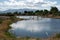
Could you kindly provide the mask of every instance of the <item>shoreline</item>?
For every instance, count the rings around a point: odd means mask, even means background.
[[[8,31],[10,28],[11,30],[10,24],[11,24],[20,20],[20,21],[24,19],[16,18],[13,20],[10,19],[12,18],[4,19],[3,17],[3,21],[0,25],[0,40],[2,38],[3,39],[14,38],[16,37],[9,32]],[[5,15],[5,17],[6,17],[6,16]],[[0,17],[0,19],[1,19],[1,18]]]
[[[18,39],[18,40],[25,39],[27,40],[27,39],[30,39],[30,40],[37,40],[37,39],[40,40],[41,39],[41,40],[46,40],[43,38],[42,39],[41,38],[31,38],[31,37],[24,37],[24,38],[19,37],[19,38],[15,38],[14,35],[12,35],[10,32],[7,31],[12,28],[9,25],[15,22],[20,21],[25,19],[16,18],[15,20],[12,21],[11,19],[6,19],[2,22],[2,24],[0,24],[1,25],[1,28],[0,28],[0,39],[5,39],[8,40],[9,39],[9,40],[13,40],[13,39],[15,40],[16,39],[17,40]],[[52,40],[53,37],[51,37],[51,40]],[[50,39],[50,38],[46,38],[46,39]],[[8,35],[5,34],[6,32]],[[3,28],[1,29],[1,28]],[[12,35],[12,36],[11,35]],[[13,36],[13,37],[12,37]],[[55,39],[56,39],[56,38]]]
[[[60,16],[50,17],[44,16],[40,16],[44,18],[49,18],[60,19]]]

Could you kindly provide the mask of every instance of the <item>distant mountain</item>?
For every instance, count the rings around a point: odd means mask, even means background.
[[[2,11],[0,12],[2,13],[13,12],[22,12],[23,13],[25,11],[36,11],[36,9],[8,9],[10,10]]]

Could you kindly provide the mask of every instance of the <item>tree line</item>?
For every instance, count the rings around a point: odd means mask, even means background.
[[[42,10],[37,10],[33,12],[34,11],[24,11],[24,13],[20,12],[12,12],[14,13],[10,12],[4,13],[0,13],[0,16],[8,16],[21,15],[31,15],[44,16],[50,16],[48,15],[55,16],[60,16],[60,12],[58,8],[56,7],[51,7],[51,9],[49,10],[46,9]]]

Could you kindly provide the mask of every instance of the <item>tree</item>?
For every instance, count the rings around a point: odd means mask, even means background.
[[[33,11],[28,11],[28,15],[33,15]]]
[[[36,12],[35,10],[35,15],[39,15],[42,16],[43,14],[43,10],[37,10]]]
[[[49,11],[45,9],[43,15],[47,16],[49,12]]]
[[[28,12],[26,11],[23,12],[25,13],[23,14],[28,15]]]
[[[43,10],[40,10],[39,12],[39,16],[40,14],[42,17],[43,13]]]
[[[18,12],[15,12],[12,14],[17,15],[18,15]]]
[[[57,15],[58,11],[59,11],[57,7],[51,7],[50,12],[51,14],[52,12],[53,16]]]
[[[38,9],[36,12],[35,10],[35,15],[39,15],[40,13],[39,14],[40,11]]]
[[[58,16],[60,16],[60,10],[57,15]]]
[[[18,12],[18,15],[22,15],[21,12]]]
[[[7,12],[6,15],[9,16],[13,16],[13,13],[9,12]]]

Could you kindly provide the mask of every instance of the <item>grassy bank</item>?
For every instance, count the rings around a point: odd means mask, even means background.
[[[12,34],[7,31],[10,29],[12,28],[10,26],[8,26],[14,22],[17,22],[19,20],[24,20],[22,19],[16,18],[13,16],[11,17],[7,18],[9,19],[6,19],[2,18],[4,19],[0,18],[1,23],[0,21],[0,39],[5,39],[8,40],[6,39],[10,38],[12,39],[16,37]],[[4,16],[7,17],[9,16]],[[13,17],[15,18],[12,18]]]

